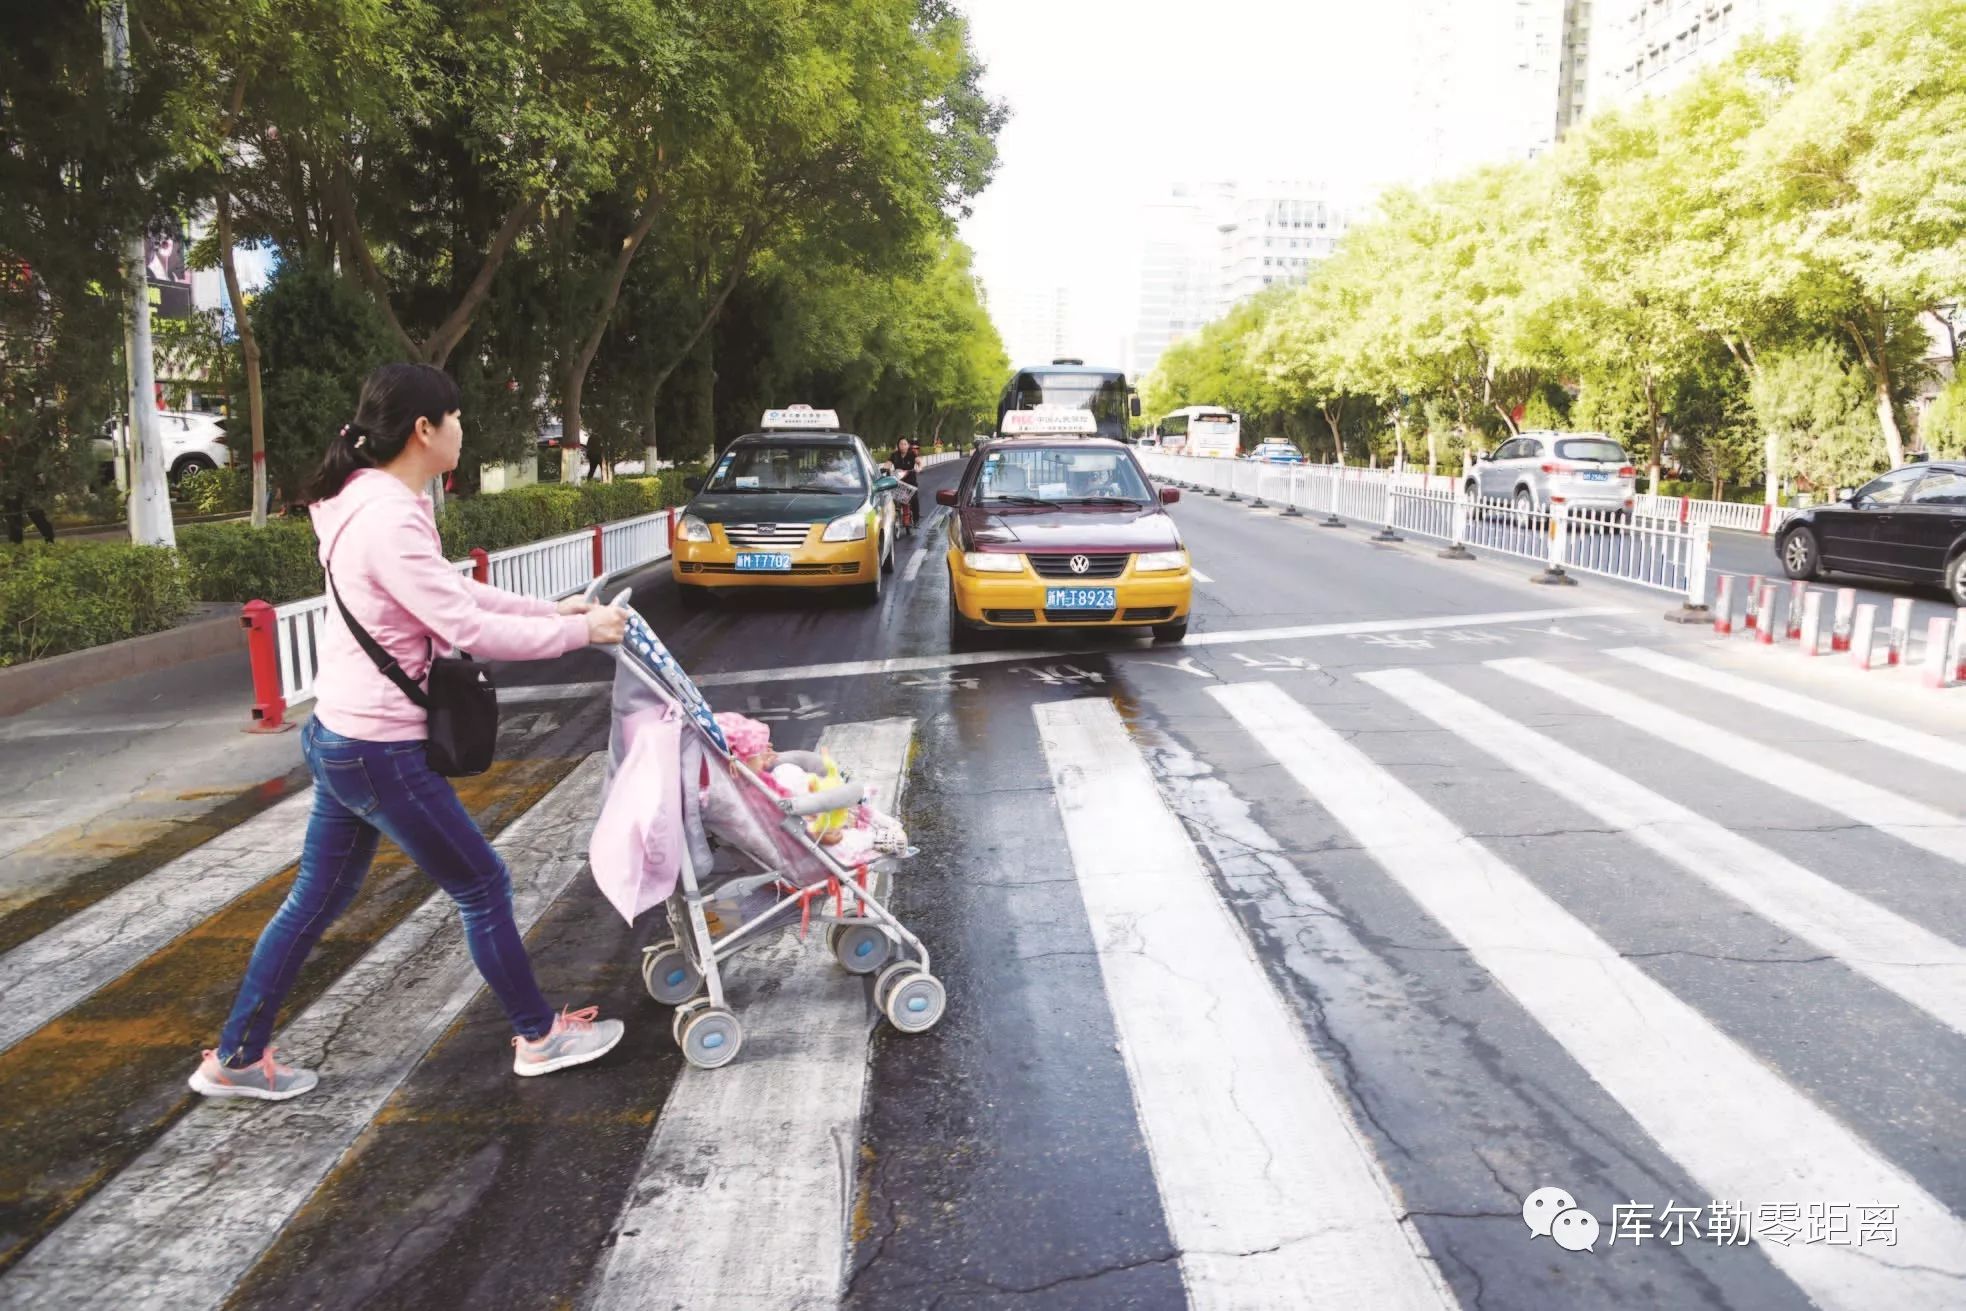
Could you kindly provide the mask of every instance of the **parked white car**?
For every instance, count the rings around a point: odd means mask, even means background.
[[[1571,510],[1628,518],[1634,505],[1636,471],[1620,444],[1603,433],[1524,431],[1502,445],[1492,456],[1476,461],[1465,483],[1468,496],[1510,501],[1520,511],[1545,509],[1553,502],[1566,504]]]
[[[223,416],[199,412],[160,411],[157,416],[163,459],[169,481],[173,484],[190,472],[228,466],[232,459],[222,426]],[[93,449],[107,481],[113,479],[114,445],[108,435],[94,440]],[[116,431],[113,421],[105,427],[105,434]]]

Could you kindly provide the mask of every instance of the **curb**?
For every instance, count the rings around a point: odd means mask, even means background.
[[[233,652],[245,655],[246,640],[234,609],[219,617],[191,622],[172,629],[0,669],[0,716],[14,715],[78,691],[149,672]]]

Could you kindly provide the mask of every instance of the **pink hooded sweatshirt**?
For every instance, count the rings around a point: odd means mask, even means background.
[[[436,656],[460,649],[485,660],[547,659],[579,649],[588,643],[587,619],[581,615],[558,616],[555,605],[481,584],[463,575],[443,555],[431,502],[386,472],[370,468],[354,472],[337,495],[314,504],[310,509],[324,568],[332,560],[334,584],[350,612],[413,680],[421,682],[428,670],[432,639]],[[331,731],[353,739],[385,742],[419,740],[427,736],[426,713],[379,671],[348,630],[331,598],[321,647],[314,716]]]

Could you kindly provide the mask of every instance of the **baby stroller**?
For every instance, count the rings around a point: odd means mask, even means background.
[[[931,972],[927,948],[885,906],[898,863],[915,853],[896,828],[876,857],[850,868],[808,830],[808,817],[834,815],[863,806],[868,791],[839,766],[840,783],[820,791],[786,796],[732,750],[709,705],[646,622],[627,605],[625,590],[613,602],[628,613],[627,632],[615,655],[613,763],[621,761],[623,719],[664,703],[680,716],[683,837],[679,875],[664,904],[671,935],[645,948],[640,969],[646,989],[656,1002],[675,1007],[672,1032],[690,1064],[714,1069],[732,1062],[743,1044],[743,1028],[727,1001],[721,969],[738,952],[770,940],[772,927],[821,925],[834,957],[849,973],[874,976],[875,1005],[897,1030],[915,1034],[932,1028],[946,1011],[946,990]],[[814,753],[779,752],[774,760],[826,778],[828,762]]]

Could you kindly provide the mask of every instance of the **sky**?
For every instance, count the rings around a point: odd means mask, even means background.
[[[1070,351],[1092,362],[1117,362],[1134,316],[1141,207],[1181,181],[1325,179],[1344,192],[1369,193],[1405,169],[1402,141],[1410,138],[1409,0],[967,0],[973,46],[986,68],[986,90],[1009,103],[1011,117],[1000,137],[997,177],[961,225],[995,309],[1007,309],[1020,285],[1067,286],[1077,330]]]

